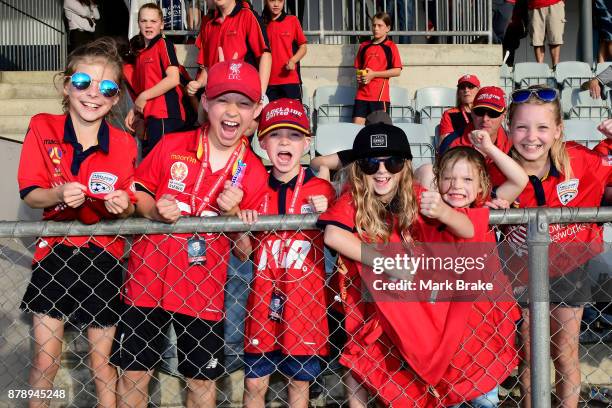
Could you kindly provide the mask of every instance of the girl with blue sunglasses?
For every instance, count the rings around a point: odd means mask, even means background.
[[[113,39],[103,38],[74,49],[63,73],[63,115],[41,113],[33,117],[24,140],[18,174],[20,196],[29,207],[43,209],[43,219],[58,221],[78,220],[90,224],[101,220],[127,217],[133,214],[135,198],[131,190],[136,154],[136,143],[129,134],[114,128],[106,122],[106,117],[119,99],[119,86],[122,82],[122,64]],[[116,325],[119,319],[122,268],[120,260],[124,252],[124,240],[114,236],[43,237],[37,241],[32,268],[32,276],[20,307],[24,311],[33,313],[34,354],[29,379],[31,389],[51,389],[61,361],[62,341],[65,323],[69,321],[85,327],[90,346],[89,361],[100,407],[114,407],[117,373],[109,358]],[[48,400],[30,400],[30,406],[47,406]]]

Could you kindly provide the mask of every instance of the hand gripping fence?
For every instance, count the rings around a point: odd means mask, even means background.
[[[29,372],[33,364],[34,334],[31,315],[19,310],[19,304],[31,275],[30,262],[36,237],[109,236],[128,238],[126,257],[130,255],[133,236],[141,234],[162,234],[170,240],[175,234],[212,233],[225,235],[240,232],[249,232],[255,249],[258,244],[258,232],[268,231],[279,232],[316,230],[317,214],[261,217],[254,225],[245,225],[237,217],[182,218],[174,224],[164,224],[142,219],[107,221],[92,225],[52,222],[0,221],[0,406],[24,406],[27,400],[34,398],[58,400],[61,406],[93,407],[100,393],[100,383],[92,378],[88,368],[92,361],[85,331],[82,327],[66,325],[66,329],[54,335],[64,340],[60,368],[48,394],[35,394],[28,381]],[[499,397],[502,408],[518,406],[528,397],[532,407],[546,408],[551,406],[551,397],[559,399],[559,385],[551,381],[551,352],[555,357],[555,337],[564,326],[550,317],[556,307],[549,283],[549,257],[555,250],[550,236],[557,231],[550,226],[561,224],[578,224],[607,223],[604,228],[604,266],[597,279],[600,288],[609,289],[612,264],[609,248],[612,240],[612,208],[555,208],[496,210],[490,212],[489,224],[499,233],[499,249],[512,238],[504,233],[506,226],[523,226],[528,255],[527,297],[521,305],[528,309],[528,347],[517,340],[518,356],[529,367],[511,370],[508,379],[494,389],[478,390],[480,395],[490,398],[491,403]],[[610,405],[612,338],[610,299],[600,296],[599,301],[587,303],[580,333],[580,390],[581,406],[593,407]],[[243,370],[244,320],[250,317],[246,303],[251,275],[241,275],[234,270],[237,263],[231,263],[227,282],[221,282],[225,285],[226,309],[231,304],[240,311],[228,325],[230,311],[226,310],[223,375],[217,380],[216,406],[243,406]],[[347,388],[346,369],[338,364],[337,356],[346,344],[335,335],[342,331],[342,322],[331,322],[339,318],[330,305],[339,294],[326,295],[329,327],[329,354],[320,358],[321,372],[310,384],[310,406],[339,406],[345,404],[351,393]],[[149,384],[149,402],[156,406],[182,406],[186,404],[185,393],[191,385],[177,370],[177,330],[160,333],[165,340],[161,363],[149,374],[154,378]],[[287,406],[289,402],[287,378],[275,370],[292,370],[283,358],[272,362],[274,374],[271,379],[266,399],[273,406]],[[412,370],[393,345],[382,354],[384,361],[390,356],[400,360],[399,370]],[[327,275],[336,270],[331,253],[326,253]],[[240,283],[237,293],[230,294],[228,287],[237,276]],[[376,389],[369,388],[369,402],[382,400]],[[432,395],[438,394],[442,388],[431,386],[425,392]],[[414,406],[446,406],[442,405],[428,405],[416,396]],[[390,384],[396,386],[395,377],[387,379],[380,392]],[[297,359],[292,362],[305,368],[305,360]],[[328,275],[325,291],[334,285]],[[501,255],[502,266],[512,264]],[[251,257],[253,269],[258,270],[257,261]],[[169,263],[176,254],[166,254]],[[521,385],[531,392],[519,391]],[[307,332],[298,332],[298,336],[306,336]],[[439,401],[444,401],[444,395],[438,395]],[[144,339],[146,345],[153,337]],[[231,333],[235,340],[228,340]],[[112,354],[120,352],[113,348]]]

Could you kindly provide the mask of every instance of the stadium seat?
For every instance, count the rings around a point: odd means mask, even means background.
[[[575,141],[589,148],[592,148],[598,144],[604,137],[597,129],[598,123],[590,120],[572,119],[564,120],[564,130],[563,132],[565,141]]]
[[[555,70],[555,79],[562,89],[568,88],[579,88],[586,81],[590,80],[593,75],[590,67],[588,63],[577,61],[567,61],[558,63]]]
[[[351,149],[356,135],[363,126],[351,123],[325,123],[319,125],[314,140],[316,152],[322,155],[326,155],[335,153],[341,150]]]
[[[545,84],[551,87],[557,87],[556,81],[548,65],[544,63],[526,62],[515,64],[513,77],[516,88],[525,88],[534,85],[541,85]]]
[[[612,65],[612,62],[602,62],[604,63],[599,63],[596,65],[595,74],[597,75],[603,71],[608,67]]]
[[[315,129],[318,124],[340,122],[352,122],[352,112],[356,91],[355,87],[349,86],[341,86],[331,85],[318,87],[315,91],[313,97],[313,126]]]
[[[309,118],[309,121],[312,117],[311,113],[312,111],[312,101],[311,96],[309,90],[306,86],[302,85],[302,97],[301,101],[305,108]],[[312,123],[311,126],[312,128]]]
[[[421,122],[426,128],[429,139],[428,139],[433,146],[437,146],[437,142],[439,137],[439,131],[440,119],[437,118],[433,119],[422,119]]]
[[[437,118],[441,118],[444,111],[456,105],[456,89],[445,87],[426,87],[417,90],[415,103],[416,107],[416,111],[420,118],[419,120]]]
[[[500,68],[500,86],[506,94],[507,99],[514,88],[513,77],[512,70],[507,64],[503,64]]]
[[[562,106],[564,110],[567,109],[567,115],[569,119],[587,119],[599,122],[610,117],[610,108],[605,100],[592,98],[589,91],[580,91],[580,89],[568,89],[562,93]]]
[[[416,123],[398,123],[396,126],[400,127],[406,133],[411,149],[413,157],[412,164],[413,169],[417,169],[420,165],[433,162],[435,154],[435,150],[431,143],[429,143],[429,137],[427,129],[425,125]]]
[[[389,113],[391,118],[394,123],[411,123],[415,122],[415,114],[413,106],[413,102],[409,94],[407,89],[400,87],[390,86],[390,97],[391,103]]]

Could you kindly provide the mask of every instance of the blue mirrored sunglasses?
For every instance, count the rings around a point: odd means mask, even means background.
[[[521,89],[514,91],[511,95],[511,101],[514,103],[523,103],[527,101],[532,96],[530,95],[534,95],[539,99],[545,102],[552,102],[557,99],[558,95],[558,91],[553,88],[536,88],[532,89]]]
[[[93,81],[90,75],[86,73],[81,72],[77,72],[70,76],[70,79],[72,86],[79,90],[84,90],[88,89],[91,85]],[[98,87],[99,91],[103,96],[108,97],[112,97],[116,96],[119,92],[119,87],[114,81],[110,80],[103,80],[99,82]]]

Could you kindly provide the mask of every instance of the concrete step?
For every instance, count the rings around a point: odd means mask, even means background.
[[[7,134],[17,134],[21,133],[25,134],[28,128],[30,121],[32,115],[25,116],[23,115],[12,115],[10,116],[4,116],[0,117],[0,135]]]
[[[32,98],[60,98],[61,94],[59,90],[55,88],[55,86],[51,84],[20,84],[0,83],[0,100],[5,99],[21,98],[25,99]]]
[[[54,82],[54,78],[57,72],[53,71],[2,71],[0,74],[0,82],[4,83],[19,84],[47,84],[52,85]]]
[[[59,99],[51,99],[47,98],[45,99],[12,99],[3,103],[3,107],[0,111],[0,119],[5,116],[16,116],[14,115],[32,116],[38,113],[44,112],[57,114],[62,113],[61,100]]]
[[[23,143],[23,141],[25,137],[25,132],[21,133],[10,133],[0,132],[0,139],[2,139],[20,143]]]

